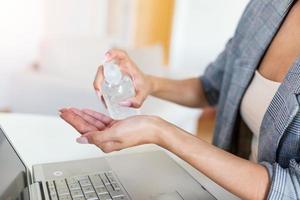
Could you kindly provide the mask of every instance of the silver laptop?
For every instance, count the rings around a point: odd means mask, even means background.
[[[9,140],[4,133],[3,129],[0,128],[0,200],[13,200],[17,199],[24,200],[41,200],[99,200],[127,200],[131,199],[136,200],[181,200],[216,199],[208,192],[192,177],[171,158],[165,153],[161,151],[148,152],[91,159],[43,164],[33,166],[32,175]]]

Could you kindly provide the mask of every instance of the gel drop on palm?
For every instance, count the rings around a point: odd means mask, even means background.
[[[135,96],[135,90],[133,82],[129,76],[122,73],[118,65],[113,61],[105,62],[103,65],[104,80],[101,87],[102,94],[110,116],[114,119],[122,119],[131,116],[139,114],[139,110],[137,109],[121,106],[120,102],[127,100],[127,99]]]

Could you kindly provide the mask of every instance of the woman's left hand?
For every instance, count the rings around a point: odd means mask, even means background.
[[[106,121],[104,124],[103,121],[104,115],[100,113],[93,111],[86,112],[85,110],[73,109],[61,109],[61,117],[67,122],[73,126],[76,130],[82,134],[82,137],[77,138],[77,142],[83,144],[93,144],[99,147],[103,152],[108,153],[113,151],[117,151],[126,148],[151,143],[159,145],[161,144],[162,136],[161,132],[162,132],[163,127],[167,125],[165,121],[157,117],[151,116],[135,116],[127,118],[123,120],[113,120],[106,116],[105,117]],[[97,129],[95,124],[96,124],[101,125]],[[89,130],[85,132],[82,132],[82,129]],[[98,120],[95,116],[101,116]],[[68,116],[67,118],[64,116]]]

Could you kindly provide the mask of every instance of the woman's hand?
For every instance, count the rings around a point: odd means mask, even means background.
[[[75,108],[64,108],[60,110],[60,117],[63,119],[77,130],[80,134],[84,134],[91,131],[100,131],[105,129],[111,126],[114,122],[114,120],[107,116],[97,112],[87,109],[80,110]]]
[[[62,109],[60,116],[67,122],[73,126],[76,130],[82,134],[82,137],[77,138],[77,142],[83,144],[93,144],[97,146],[104,152],[108,153],[113,151],[117,151],[126,148],[145,144],[154,143],[152,144],[162,145],[162,131],[165,126],[168,126],[168,123],[161,119],[157,117],[149,116],[136,116],[132,117],[122,120],[117,121],[110,118],[100,113],[94,111],[88,110],[81,110],[73,108],[69,109]]]
[[[112,60],[116,60],[119,65],[120,69],[131,77],[133,81],[136,93],[136,96],[127,100],[123,102],[121,102],[121,105],[124,106],[138,108],[140,107],[148,95],[152,92],[153,88],[152,79],[150,76],[146,76],[138,67],[129,57],[127,53],[125,51],[117,49],[110,49],[105,55],[105,60],[108,61]],[[104,79],[103,72],[103,66],[101,65],[98,69],[95,80],[94,79],[94,84],[93,84],[96,91],[100,92],[102,83]]]

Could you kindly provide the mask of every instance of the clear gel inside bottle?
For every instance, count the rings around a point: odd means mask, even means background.
[[[135,90],[133,82],[129,76],[122,73],[118,65],[113,61],[103,63],[104,82],[101,87],[102,94],[110,116],[114,119],[123,119],[127,117],[139,114],[139,110],[137,109],[121,106],[120,102],[127,100],[127,99],[135,96]]]

